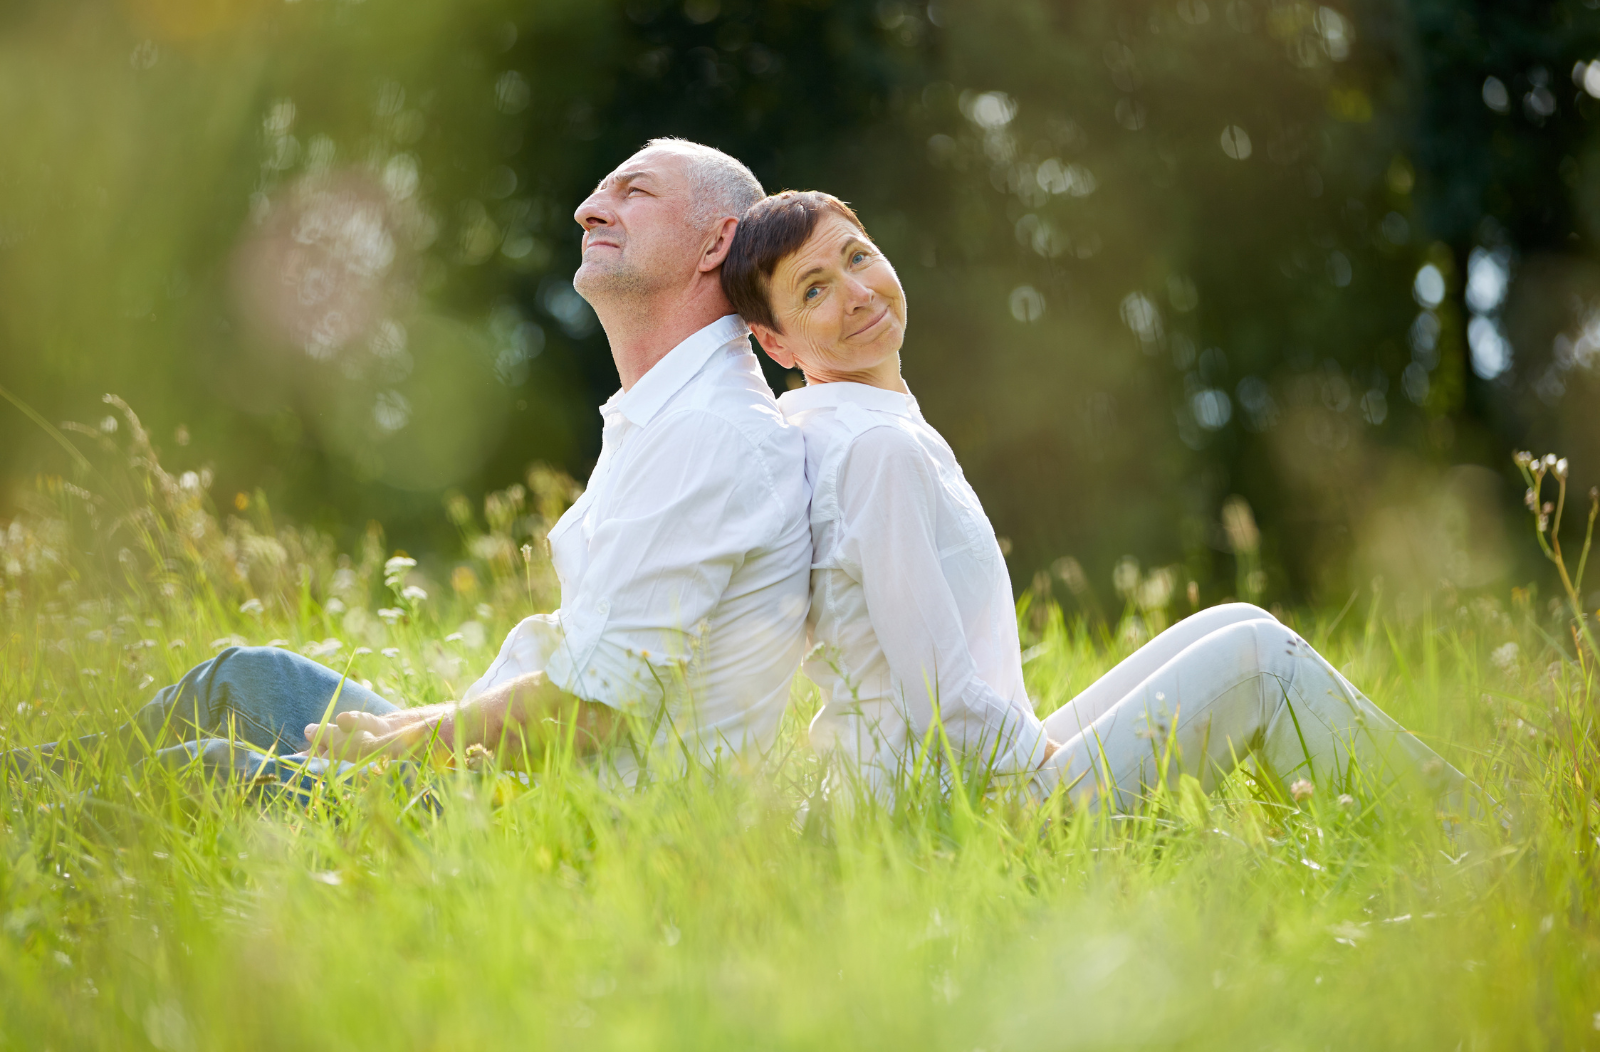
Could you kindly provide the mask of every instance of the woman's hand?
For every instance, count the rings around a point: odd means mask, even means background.
[[[1053,740],[1047,738],[1046,749],[1039,766],[1042,768],[1050,759],[1054,754],[1062,748],[1064,743]]]

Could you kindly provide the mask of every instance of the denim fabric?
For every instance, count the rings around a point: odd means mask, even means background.
[[[304,738],[304,728],[342,711],[360,710],[384,715],[399,708],[355,681],[342,678],[338,672],[291,651],[270,647],[230,647],[194,667],[177,684],[162,689],[132,720],[150,745],[212,737],[225,737],[279,753],[302,751],[310,745]]]
[[[8,768],[27,772],[41,759],[57,768],[66,760],[114,749],[134,758],[150,752],[149,759],[168,764],[190,763],[197,759],[210,771],[255,781],[299,779],[326,774],[329,764],[319,759],[306,762],[304,728],[344,711],[360,710],[384,715],[399,708],[353,680],[294,652],[272,647],[230,647],[193,667],[177,684],[163,688],[125,725],[111,732],[0,755],[0,772]]]
[[[211,780],[244,784],[260,799],[282,799],[304,805],[310,803],[318,786],[330,777],[343,777],[359,769],[362,765],[307,756],[304,752],[287,755],[266,754],[232,739],[205,738],[156,750],[140,763],[157,764],[176,770],[200,769]],[[406,787],[408,791],[416,791],[419,765],[408,760],[364,768],[363,777],[387,777]],[[437,800],[425,793],[427,798],[421,801],[428,810],[437,812]]]

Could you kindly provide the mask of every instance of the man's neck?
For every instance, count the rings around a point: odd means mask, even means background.
[[[654,366],[689,336],[733,311],[718,286],[703,286],[686,297],[681,289],[661,294],[596,305],[596,313],[607,336],[624,392],[628,391]]]

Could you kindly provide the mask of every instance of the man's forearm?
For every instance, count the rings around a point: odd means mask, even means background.
[[[539,673],[526,674],[467,701],[418,708],[381,716],[354,710],[342,712],[331,723],[307,726],[305,732],[312,754],[352,760],[378,755],[402,758],[430,755],[444,761],[479,745],[500,754],[503,762],[512,763],[552,745],[561,745],[570,738],[575,753],[586,754],[600,749],[625,732],[625,720],[612,708],[566,694]]]
[[[507,756],[517,756],[562,739],[571,731],[576,753],[593,752],[612,737],[621,721],[613,709],[568,695],[539,672],[518,677],[458,705],[439,706],[439,714],[428,720],[429,730],[417,742],[432,738],[440,749],[455,753],[479,745]]]

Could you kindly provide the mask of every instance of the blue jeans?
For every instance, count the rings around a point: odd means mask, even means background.
[[[27,773],[41,762],[59,771],[66,763],[97,753],[117,751],[139,762],[178,767],[198,763],[214,775],[266,786],[278,785],[302,792],[323,775],[351,770],[352,764],[308,758],[304,728],[344,711],[359,710],[383,715],[399,708],[356,682],[299,654],[273,647],[230,647],[192,668],[177,684],[163,688],[125,725],[111,732],[0,755],[0,774],[11,768]]]

